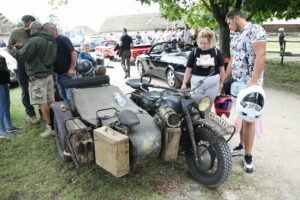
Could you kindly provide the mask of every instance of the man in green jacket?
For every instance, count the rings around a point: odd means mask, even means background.
[[[34,109],[33,105],[30,104],[30,101],[28,87],[28,77],[25,71],[25,65],[24,61],[20,60],[17,60],[17,65],[16,74],[19,85],[21,89],[21,92],[22,102],[25,109],[26,113],[30,119],[29,120],[31,124],[38,124],[40,120],[36,117],[36,113]],[[17,49],[21,49],[29,38],[30,36],[30,31],[29,27],[32,22],[36,21],[34,17],[30,15],[24,15],[22,18],[23,27],[21,28],[15,29],[10,35],[7,47],[8,51],[8,52],[15,47]]]
[[[43,137],[47,137],[52,135],[53,131],[51,127],[50,114],[50,106],[54,101],[54,95],[53,68],[53,64],[56,58],[57,45],[53,36],[43,30],[43,25],[36,21],[31,23],[30,27],[30,32],[31,38],[28,40],[23,48],[19,50],[17,50],[13,53],[15,57],[25,61],[25,70],[29,78],[29,88],[30,102],[32,105],[37,104],[40,108],[47,123],[45,132],[40,135]]]

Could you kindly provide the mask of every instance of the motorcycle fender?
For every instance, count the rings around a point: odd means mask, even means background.
[[[202,125],[207,127],[211,129],[216,133],[217,133],[218,137],[227,134],[227,132],[221,124],[216,121],[212,119],[206,118],[207,119],[202,119],[196,122],[196,125]]]
[[[53,123],[55,118],[56,122],[57,122],[57,137],[58,137],[61,149],[64,150],[67,148],[67,131],[64,122],[64,120],[72,118],[73,116],[72,112],[68,109],[64,109],[68,107],[67,106],[64,102],[60,101],[62,102],[57,102],[53,104],[52,103],[50,107],[53,114],[54,114],[52,119],[51,120]]]

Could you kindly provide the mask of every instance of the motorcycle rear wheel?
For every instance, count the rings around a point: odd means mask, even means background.
[[[227,179],[231,173],[232,165],[230,150],[228,145],[224,138],[219,138],[218,142],[217,142],[211,146],[201,155],[202,161],[198,161],[199,165],[198,165],[193,153],[186,154],[186,161],[190,172],[193,178],[200,183],[208,187],[213,188],[217,187],[224,183]],[[207,148],[206,147],[212,143],[217,134],[212,130],[207,127],[198,127],[195,131],[195,137],[197,148],[203,151]]]

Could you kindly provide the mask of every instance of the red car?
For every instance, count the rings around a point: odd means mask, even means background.
[[[131,52],[131,61],[135,62],[134,61],[136,60],[137,56],[141,54],[147,52],[145,51],[149,51],[152,46],[153,45],[147,44],[148,45],[142,44],[138,45],[136,45],[130,48]],[[121,58],[117,55],[117,51],[114,51],[114,49],[111,49],[111,55],[114,59],[115,60],[121,60]]]
[[[117,42],[113,40],[105,40],[101,42],[95,49],[96,55],[102,57],[102,58],[106,58],[110,57],[111,53],[111,52],[114,48],[116,46]]]

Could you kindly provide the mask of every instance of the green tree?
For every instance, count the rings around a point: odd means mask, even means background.
[[[59,19],[56,15],[52,14],[49,14],[48,18],[48,22],[54,23],[56,26],[59,33],[62,33],[63,29],[62,31],[62,28],[59,23]]]
[[[218,26],[220,33],[220,49],[228,55],[230,55],[230,50],[229,46],[230,38],[230,34],[228,26],[225,20],[227,14],[231,9],[236,8],[240,9],[246,13],[248,17],[247,20],[253,19],[252,20],[258,23],[275,17],[279,19],[290,19],[300,17],[300,0],[252,0],[245,1],[247,0],[137,0],[144,4],[158,3],[160,7],[161,16],[171,21],[180,19],[184,19],[192,28],[199,28],[207,26],[210,27]]]

